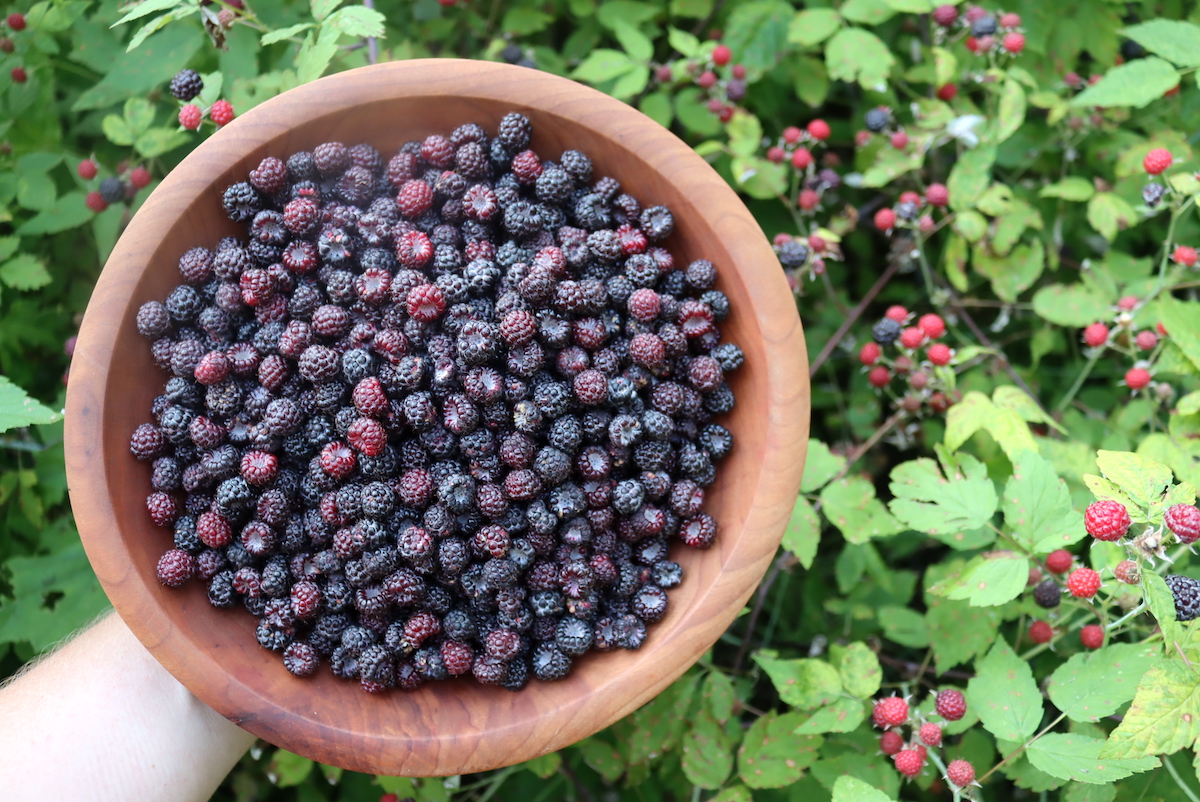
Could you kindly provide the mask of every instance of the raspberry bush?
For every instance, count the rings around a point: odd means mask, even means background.
[[[1055,11],[1029,0],[950,5],[850,0],[831,8],[774,0],[719,4],[711,0],[346,2],[232,0],[125,3],[52,0],[8,8],[0,35],[0,651],[0,676],[11,674],[105,607],[67,507],[60,417],[77,327],[96,276],[125,224],[161,178],[199,143],[270,96],[323,75],[378,61],[457,54],[570,76],[633,105],[689,142],[741,195],[772,242],[807,329],[813,412],[805,475],[779,554],[743,614],[703,660],[646,707],[582,743],[517,767],[469,777],[410,780],[350,774],[265,745],[244,757],[215,799],[480,800],[494,798],[895,799],[1193,800],[1200,799],[1194,757],[1200,708],[1200,568],[1192,551],[1200,533],[1200,342],[1198,172],[1197,4],[1131,6],[1080,0]],[[212,511],[188,510],[159,428],[137,431],[130,446],[153,467],[146,515],[169,528],[156,573],[165,585],[205,580],[216,604],[261,592],[302,620],[320,620],[326,587],[292,580],[277,560],[224,572],[229,548],[269,552],[278,500],[268,490],[282,468],[271,453],[226,454],[221,424],[200,416],[185,430],[216,470],[237,471],[260,496],[254,528],[236,530]],[[357,370],[353,402],[364,414],[318,452],[326,471],[348,473],[387,444],[368,364],[347,366],[314,355],[305,371]],[[322,235],[319,201],[299,192],[261,234],[287,234],[281,270],[304,275],[348,243]],[[194,353],[198,385],[253,373],[274,398],[286,380],[285,364],[247,348]],[[462,642],[443,638],[446,669],[486,678],[522,645],[512,631],[495,629],[476,667]],[[512,153],[515,176],[553,189],[578,164],[521,148]],[[233,213],[287,183],[286,165],[267,159],[224,201]],[[451,306],[438,284],[411,284],[404,297],[408,314],[435,319]],[[425,267],[440,247],[419,231],[396,242],[395,259],[405,270]],[[139,316],[138,327],[160,332],[197,300],[186,291]],[[483,185],[463,195],[464,211],[486,221],[504,211],[503,194]],[[394,291],[394,270],[369,268],[354,276],[354,292],[369,300]],[[249,269],[237,289],[250,306],[273,304],[271,271]],[[293,642],[281,658],[298,675],[316,670],[321,655],[311,642]],[[313,330],[332,337],[352,324],[338,305],[313,307]],[[499,327],[505,343],[518,348],[536,335],[537,319],[514,314]],[[640,252],[663,219],[612,236],[623,257]],[[632,338],[629,354],[651,369],[667,358],[662,341]],[[419,640],[460,622],[431,615],[406,621],[406,637]],[[631,317],[653,321],[663,300],[641,290],[626,299]],[[204,285],[214,266],[195,252],[179,264],[188,284]],[[418,471],[394,489],[410,502],[440,490]],[[435,201],[416,181],[398,201],[416,215]],[[434,543],[414,531],[396,544],[401,554],[425,555]],[[393,659],[379,644],[360,656],[370,676]],[[421,159],[450,167],[448,142],[423,144]],[[283,431],[296,409],[277,403],[263,417]],[[599,398],[595,371],[580,370],[577,392]],[[332,168],[345,153],[314,151],[314,166]],[[502,516],[503,493],[479,501]],[[713,367],[702,363],[693,379],[705,386]],[[458,169],[486,167],[482,150]],[[506,548],[495,532],[479,548]]]

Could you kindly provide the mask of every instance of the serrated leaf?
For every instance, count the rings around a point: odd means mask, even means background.
[[[279,787],[290,787],[300,785],[311,773],[315,765],[314,761],[283,749],[278,749],[275,753],[268,768],[268,772],[275,777],[274,783]]]
[[[945,588],[947,598],[954,600],[967,600],[972,607],[990,607],[1007,603],[1020,595],[1028,582],[1030,564],[1028,558],[1008,552],[999,552],[974,558],[961,578],[954,586]],[[930,592],[937,592],[936,586]]]
[[[637,66],[628,55],[620,51],[602,48],[598,48],[592,51],[584,61],[572,73],[572,78],[593,83],[597,83],[615,78],[625,74]]]
[[[1164,294],[1157,303],[1158,310],[1163,326],[1167,329],[1170,339],[1170,344],[1176,345],[1196,368],[1200,370],[1200,303],[1179,301],[1168,295]]]
[[[1067,430],[1039,406],[1035,398],[1015,385],[1002,385],[993,392],[992,400],[999,407],[1013,410],[1024,420],[1031,423],[1042,423],[1066,435]]]
[[[763,131],[761,124],[756,116],[750,113],[739,113],[734,115],[726,125],[726,130],[729,137],[729,149],[735,154],[742,156],[750,156],[762,147]]]
[[[507,10],[501,22],[501,28],[505,33],[515,36],[527,36],[542,30],[549,26],[554,20],[553,16],[537,9],[518,6]]]
[[[155,127],[145,131],[138,136],[134,144],[135,149],[146,158],[155,158],[188,143],[191,139],[187,132],[167,127]]]
[[[607,89],[608,93],[615,98],[628,101],[645,89],[649,82],[650,72],[649,67],[638,65],[633,69],[616,79]]]
[[[342,4],[343,0],[311,0],[311,8],[313,17],[317,22],[321,22]]]
[[[133,133],[124,117],[114,114],[109,114],[104,117],[101,124],[102,131],[107,139],[114,144],[120,146],[129,146],[133,144]]]
[[[790,4],[781,0],[753,0],[734,4],[724,27],[724,42],[732,49],[751,76],[758,74],[774,66],[786,50],[788,30],[794,11]]]
[[[301,23],[263,34],[260,40],[260,45],[265,46],[279,42],[288,39],[313,27],[313,23]]]
[[[1101,192],[1094,195],[1088,202],[1087,213],[1088,223],[1111,243],[1119,232],[1138,222],[1137,212],[1124,199],[1112,192]]]
[[[840,472],[845,464],[845,458],[839,455],[834,455],[826,444],[816,439],[809,439],[808,444],[803,476],[801,482],[801,492],[806,493],[814,492],[819,489]]]
[[[561,765],[562,761],[560,752],[552,752],[542,756],[525,762],[521,766],[542,779],[547,779],[556,773]]]
[[[1029,761],[1027,756],[1022,752],[1018,756],[1001,767],[1002,773],[1011,780],[1017,787],[1033,793],[1039,794],[1061,787],[1066,781],[1048,774],[1033,766]],[[1010,754],[1018,750],[1024,744],[1016,742],[998,739],[995,747],[1003,754]]]
[[[806,569],[811,567],[816,554],[820,539],[820,521],[812,506],[804,496],[799,496],[784,533],[782,544],[785,549],[792,552]]]
[[[731,165],[731,170],[740,189],[752,197],[763,200],[776,198],[785,191],[788,168],[782,164],[777,164],[763,158],[740,156],[734,159]]]
[[[972,607],[966,602],[937,599],[930,606],[926,614],[930,645],[935,654],[937,670],[941,672],[968,661],[985,652],[995,639],[1000,621],[999,612],[993,608]]]
[[[1043,715],[1042,699],[1028,662],[1020,659],[1001,637],[986,656],[976,664],[976,676],[969,681],[967,692],[968,704],[976,710],[984,727],[998,738],[1015,741],[1022,741],[1035,733]]]
[[[337,53],[337,38],[326,35],[322,30],[321,35],[315,37],[311,31],[307,36],[296,57],[296,72],[298,84],[308,83],[320,77],[324,73],[332,59]],[[330,28],[337,34],[336,29]]]
[[[764,650],[754,654],[754,660],[767,673],[781,698],[787,704],[801,710],[813,709],[830,703],[839,697],[842,691],[840,676],[834,667],[820,659],[779,659],[774,652]]]
[[[870,481],[860,476],[844,478],[825,486],[820,496],[826,518],[838,528],[849,543],[858,544],[864,543],[873,538],[896,534],[904,529],[901,525],[875,496],[875,490]]]
[[[998,501],[993,483],[985,477],[943,477],[936,462],[926,457],[902,463],[892,470],[889,480],[889,488],[894,497],[889,506],[894,516],[911,529],[937,536],[949,536],[956,539],[965,531],[975,530],[986,525],[995,513]],[[943,540],[952,545],[954,540]]]
[[[1192,746],[1200,734],[1200,673],[1179,659],[1162,659],[1147,671],[1139,684],[1136,695],[1118,727],[1112,732],[1100,752],[1101,758],[1139,758],[1162,754],[1170,754]]]
[[[843,697],[812,713],[811,717],[794,731],[799,735],[814,735],[832,732],[853,732],[866,719],[866,706],[862,700]]]
[[[1063,802],[1113,802],[1116,795],[1116,786],[1111,784],[1101,785],[1091,785],[1080,783],[1071,783],[1065,787],[1062,798]]]
[[[1143,23],[1125,28],[1122,33],[1149,51],[1170,61],[1181,67],[1193,67],[1200,66],[1200,26],[1182,20],[1154,19]]]
[[[733,714],[736,697],[732,681],[727,674],[720,671],[712,671],[706,677],[701,689],[701,698],[706,708],[718,722],[722,724],[729,720]]]
[[[1159,624],[1163,637],[1163,642],[1168,654],[1174,653],[1174,644],[1183,640],[1183,631],[1177,619],[1177,613],[1174,603],[1174,597],[1162,577],[1155,573],[1147,571],[1143,576],[1142,585],[1147,605]]]
[[[597,737],[591,737],[576,746],[582,753],[585,763],[599,774],[608,782],[614,782],[625,773],[626,766],[618,750],[611,744]]]
[[[714,790],[720,788],[733,769],[733,758],[732,747],[719,723],[706,711],[702,710],[693,718],[692,726],[683,737],[681,748],[681,764],[684,775],[696,787]]]
[[[924,151],[919,148],[908,150],[899,150],[892,148],[887,148],[879,151],[875,161],[862,175],[862,187],[883,187],[902,175],[920,168],[924,161]]]
[[[896,12],[886,0],[846,0],[838,9],[839,14],[848,21],[865,25],[879,25],[891,18]]]
[[[1078,734],[1050,733],[1034,741],[1026,750],[1027,757],[1035,767],[1057,778],[1092,784],[1109,783],[1137,773],[1158,767],[1160,763],[1157,757],[1100,759],[1100,752],[1104,744],[1102,739],[1085,737]]]
[[[882,674],[878,658],[874,652],[861,642],[855,642],[845,649],[838,662],[838,670],[844,691],[852,696],[863,699],[873,696],[879,689],[882,679]]]
[[[1102,474],[1137,504],[1144,508],[1159,500],[1172,482],[1173,476],[1171,469],[1156,461],[1135,453],[1100,450],[1097,454],[1096,463]]]
[[[751,793],[744,785],[738,784],[726,788],[708,801],[710,802],[754,802]],[[680,0],[673,0],[674,3]]]
[[[1128,107],[1141,108],[1158,99],[1166,92],[1178,85],[1179,77],[1177,70],[1168,62],[1158,57],[1150,56],[1125,63],[1111,69],[1096,83],[1074,97],[1069,104],[1075,107]]]
[[[341,8],[329,17],[325,24],[333,26],[343,34],[355,38],[373,37],[380,38],[384,36],[386,19],[380,12],[362,5],[352,5]]]
[[[1023,452],[1014,464],[1014,473],[1005,486],[1003,508],[1005,519],[1015,541],[1041,554],[1075,543],[1086,535],[1081,514],[1074,509],[1067,486],[1056,474],[1052,465],[1044,457],[1032,452]]]
[[[40,288],[51,282],[51,277],[43,262],[32,255],[27,253],[20,253],[0,265],[0,280],[7,286],[17,290],[26,291]]]
[[[114,28],[127,22],[147,16],[154,13],[171,10],[177,6],[183,5],[186,0],[143,0],[126,13],[116,22],[109,26]]]
[[[685,58],[692,58],[698,53],[700,46],[700,41],[696,36],[675,27],[671,26],[668,29],[668,42],[673,49]]]
[[[996,149],[994,145],[982,145],[964,153],[952,169],[947,182],[950,204],[956,211],[972,208],[991,182],[991,171],[996,158]]]
[[[956,214],[952,227],[966,242],[977,243],[984,237],[988,229],[987,219],[980,213],[972,209],[967,209]],[[966,289],[966,281],[965,272],[960,266],[959,271],[963,277],[960,282],[962,289]],[[964,266],[967,260],[964,243],[964,249],[961,261]]]
[[[891,802],[890,797],[862,780],[851,776],[841,776],[835,781],[832,792],[832,802]]]
[[[1045,198],[1052,197],[1077,202],[1088,201],[1095,193],[1094,185],[1086,179],[1079,177],[1067,177],[1058,182],[1046,185],[1039,192],[1039,197]]]
[[[841,20],[836,11],[826,8],[807,8],[796,12],[790,24],[788,30],[788,41],[807,47],[811,47],[819,44],[834,34],[842,25]]]
[[[878,617],[886,638],[909,648],[923,648],[929,645],[929,633],[927,624],[923,615],[906,607],[892,605],[880,608],[878,612]]]
[[[793,731],[802,724],[807,717],[798,713],[780,714],[770,712],[755,721],[750,727],[738,752],[738,774],[749,788],[778,788],[792,783],[801,778],[804,770],[817,759],[817,752],[824,740],[821,735],[796,736]]]
[[[993,183],[978,200],[977,208],[985,214],[995,217],[1000,217],[1011,212],[1013,200],[1012,188],[1002,183]]]
[[[947,426],[944,440],[947,448],[953,451],[958,449],[969,438],[981,429],[990,433],[1012,461],[1022,452],[1028,450],[1037,451],[1037,444],[1030,433],[1026,423],[1015,410],[996,406],[983,392],[971,391],[965,395],[962,402],[951,407],[947,414]]]
[[[612,26],[612,31],[626,53],[635,60],[642,62],[648,62],[653,56],[654,46],[650,39],[633,25],[626,21],[621,20]],[[547,17],[547,23],[553,19],[548,15],[542,15]]]
[[[1032,301],[1035,313],[1048,322],[1063,326],[1082,327],[1106,318],[1110,315],[1111,300],[1100,286],[1093,284],[1052,284],[1040,288],[1034,295]]]
[[[874,34],[864,29],[852,27],[840,29],[826,44],[825,60],[830,78],[850,82],[858,82],[865,88],[876,91],[886,86],[888,76],[895,63],[895,58],[887,46]]]
[[[1142,677],[1149,668],[1158,661],[1158,646],[1135,644],[1111,644],[1095,652],[1084,652],[1076,654],[1056,669],[1050,678],[1047,690],[1051,702],[1062,712],[1074,721],[1094,722],[1112,714],[1133,698]]]
[[[4,376],[0,376],[0,433],[16,428],[24,427],[35,424],[50,424],[60,419],[61,415],[31,397],[22,389]]]
[[[61,550],[47,555],[11,557],[5,564],[12,586],[12,600],[6,599],[0,607],[0,642],[29,642],[37,653],[51,648],[73,632],[94,620],[99,613],[109,607],[108,601],[89,563],[79,540],[75,537]],[[8,430],[12,406],[6,402],[8,380],[0,376],[0,431]],[[59,596],[52,609],[46,605],[46,598]]]
[[[993,254],[985,250],[977,250],[974,265],[977,272],[990,279],[992,288],[1001,299],[1012,303],[1016,302],[1019,294],[1033,285],[1041,275],[1045,266],[1045,253],[1042,241],[1036,239],[1031,243],[1019,245],[1006,255]]]
[[[1015,133],[1024,124],[1027,103],[1024,89],[1017,80],[1010,77],[1004,83],[993,132],[990,139],[994,144],[999,144],[1005,141]]]

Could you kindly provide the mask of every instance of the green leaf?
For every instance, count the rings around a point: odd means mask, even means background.
[[[120,54],[105,68],[103,78],[79,95],[70,108],[74,111],[105,108],[131,97],[142,96],[168,82],[182,64],[186,64],[205,40],[189,26],[169,26],[154,37],[152,46]]]
[[[1173,478],[1172,471],[1166,466],[1154,460],[1133,453],[1100,450],[1095,461],[1102,474],[1142,507],[1148,507],[1154,502],[1158,501],[1171,483]]]
[[[817,759],[817,751],[825,740],[819,735],[799,736],[793,732],[807,717],[798,713],[781,714],[770,712],[755,721],[750,727],[738,752],[738,772],[744,783],[751,788],[778,788],[796,782],[802,775],[804,770]]]
[[[879,689],[883,677],[877,655],[862,642],[855,642],[845,649],[838,661],[838,669],[844,691],[849,694],[860,699],[866,699],[874,695]]]
[[[118,146],[129,146],[133,144],[133,133],[124,117],[114,114],[108,114],[103,120],[101,126],[103,133],[109,141]]]
[[[1081,514],[1074,509],[1067,486],[1056,474],[1052,465],[1043,457],[1033,452],[1022,452],[1014,464],[1014,473],[1005,486],[1003,508],[1005,519],[1015,541],[1037,553],[1044,553],[1075,543],[1086,535]]]
[[[343,0],[311,0],[311,5],[312,15],[317,22],[321,22],[335,10],[340,6]]]
[[[1176,405],[1176,411],[1181,415],[1192,415],[1200,411],[1200,390],[1191,392],[1179,399]]]
[[[186,0],[142,0],[110,27],[116,27],[130,21],[144,17],[154,13],[171,10],[178,6],[183,5]]]
[[[840,17],[834,10],[826,8],[807,8],[796,12],[788,28],[788,41],[807,47],[813,47],[824,41],[834,34],[842,25]]]
[[[736,697],[732,681],[727,674],[720,671],[712,671],[706,677],[701,689],[701,698],[706,708],[718,722],[724,725],[733,715]]]
[[[843,697],[826,706],[819,709],[812,713],[811,717],[794,731],[799,735],[814,735],[832,732],[853,732],[866,719],[866,706],[862,700]]]
[[[1116,786],[1111,784],[1103,785],[1090,785],[1079,783],[1070,783],[1065,789],[1062,798],[1064,802],[1113,802],[1116,794]]]
[[[20,239],[15,236],[0,237],[0,262],[5,261],[15,253],[20,246]]]
[[[754,654],[754,660],[767,673],[783,701],[793,707],[803,710],[811,709],[828,704],[838,698],[842,691],[841,681],[837,670],[826,662],[816,659],[779,659],[774,651],[764,650]]]
[[[1067,177],[1060,181],[1044,186],[1039,193],[1039,197],[1047,198],[1048,197],[1059,198],[1070,201],[1081,202],[1089,200],[1095,193],[1095,189],[1092,183],[1082,177]]]
[[[952,225],[955,231],[961,235],[967,242],[975,243],[980,241],[987,234],[988,223],[985,217],[978,212],[971,209],[967,209],[956,214]],[[961,289],[966,290],[965,273]],[[967,261],[964,254],[963,262]]]
[[[990,434],[1013,461],[1024,450],[1037,450],[1037,444],[1029,432],[1027,424],[1015,410],[996,406],[983,392],[971,391],[966,394],[961,402],[948,410],[945,443],[948,449],[955,451],[981,428]]]
[[[1167,330],[1173,344],[1178,346],[1196,368],[1200,370],[1200,307],[1200,303],[1180,301],[1164,293],[1159,300],[1157,305],[1162,324]]]
[[[993,608],[971,607],[968,603],[935,598],[926,614],[930,643],[935,655],[937,670],[941,672],[968,661],[987,650],[995,639],[1000,621],[999,613]]]
[[[996,120],[990,140],[997,145],[1004,142],[1018,130],[1024,122],[1027,102],[1024,90],[1019,82],[1010,77],[1005,82],[1000,101]]]
[[[670,9],[671,15],[695,19],[702,19],[708,16],[711,12],[713,4],[713,0],[671,0]]]
[[[1021,292],[1029,288],[1042,274],[1045,264],[1045,256],[1044,247],[1041,240],[1035,240],[1029,244],[1023,244],[1015,248],[1006,256],[996,256],[982,249],[977,251],[974,263],[976,271],[990,279],[992,288],[1001,299],[1013,303]]]
[[[278,749],[275,753],[268,768],[268,775],[274,777],[275,784],[279,787],[290,787],[300,785],[311,773],[315,765],[311,759],[300,756],[283,749]]]
[[[668,27],[668,42],[673,49],[685,58],[691,58],[696,56],[700,48],[700,42],[697,37],[687,32],[673,26]]]
[[[1074,97],[1069,104],[1075,107],[1128,107],[1141,108],[1162,97],[1164,93],[1178,85],[1179,77],[1177,70],[1168,62],[1160,58],[1150,56],[1125,63],[1111,69],[1096,83]]]
[[[583,755],[585,763],[603,777],[607,782],[614,782],[625,773],[626,765],[619,752],[613,745],[597,737],[587,739],[578,745]]]
[[[553,16],[537,9],[518,6],[508,9],[505,13],[501,23],[501,28],[504,32],[517,36],[526,36],[545,29],[554,21]]]
[[[1018,657],[1001,637],[996,643],[986,657],[976,663],[976,676],[969,681],[967,692],[969,705],[976,710],[984,727],[998,738],[1015,741],[1022,741],[1035,733],[1043,716],[1042,700],[1029,663]]]
[[[991,183],[991,170],[996,158],[996,147],[992,145],[981,145],[963,154],[951,170],[947,183],[951,205],[956,211],[973,207],[983,193]]]
[[[1074,721],[1094,722],[1113,714],[1134,697],[1138,684],[1147,670],[1157,662],[1159,647],[1152,645],[1128,644],[1110,644],[1095,652],[1084,652],[1076,654],[1056,669],[1050,678],[1047,690],[1051,702],[1062,712]]]
[[[895,534],[904,529],[876,497],[872,483],[864,477],[856,476],[841,479],[826,486],[820,496],[826,518],[840,530],[847,541],[855,544],[864,543],[872,538]]]
[[[664,127],[670,127],[673,119],[673,113],[670,96],[667,92],[661,91],[647,94],[643,97],[639,107],[640,111]]]
[[[647,36],[630,23],[623,20],[615,24],[612,29],[615,36],[627,54],[636,61],[647,62],[653,57],[653,44]],[[544,15],[549,20],[553,19],[548,15]]]
[[[763,132],[761,124],[755,115],[748,113],[738,113],[725,125],[729,138],[729,148],[734,154],[749,157],[758,151],[762,145]]]
[[[835,781],[832,792],[832,802],[891,802],[890,797],[862,780],[852,776],[841,776]]]
[[[862,175],[862,186],[869,187],[883,187],[902,175],[919,169],[924,162],[924,152],[918,148],[911,151],[904,151],[891,148],[885,148],[879,152],[874,163]]]
[[[865,25],[876,25],[881,24],[894,16],[895,11],[886,0],[847,0],[838,8],[838,13],[848,21]]]
[[[804,496],[799,496],[783,536],[782,546],[792,552],[806,569],[811,568],[819,544],[821,528],[817,514]]]
[[[823,104],[829,92],[830,85],[825,63],[809,56],[800,56],[791,60],[790,64],[792,71],[792,88],[798,98],[809,106],[815,108]]]
[[[1118,233],[1138,221],[1137,212],[1124,199],[1112,192],[1100,192],[1093,196],[1087,206],[1087,217],[1090,224],[1110,242],[1114,239]]]
[[[1035,313],[1048,322],[1063,326],[1082,327],[1111,316],[1111,302],[1109,296],[1096,284],[1052,284],[1040,288],[1034,295],[1032,301]]]
[[[981,212],[994,217],[1000,217],[1011,212],[1013,200],[1012,189],[1003,183],[993,183],[977,201],[977,207]]]
[[[903,646],[916,649],[923,648],[929,645],[929,633],[925,618],[922,614],[908,608],[899,606],[888,606],[879,609],[878,616],[885,637]]]
[[[894,497],[890,504],[891,512],[909,528],[939,537],[950,545],[961,539],[964,532],[981,528],[989,522],[997,509],[998,501],[993,483],[986,476],[966,477],[943,477],[936,462],[926,457],[902,463],[892,470],[889,480],[889,488]]]
[[[323,75],[332,59],[338,53],[337,40],[339,32],[335,28],[331,27],[320,31],[319,35],[315,36],[310,32],[307,36],[296,57],[296,66],[297,82],[301,85],[315,80]],[[326,33],[326,29],[334,32],[332,36]]]
[[[660,14],[661,8],[657,5],[637,0],[608,0],[598,6],[597,20],[603,25],[611,30],[618,24],[622,22],[637,25],[650,21]]]
[[[29,642],[37,653],[51,648],[73,632],[91,622],[103,610],[108,609],[108,600],[94,574],[79,540],[68,534],[71,539],[66,547],[48,555],[11,557],[5,564],[12,587],[12,599],[0,604],[0,643]],[[12,427],[5,422],[11,421],[13,406],[7,402],[6,379],[0,376],[0,431]],[[58,597],[52,609],[45,604],[48,598]]]
[[[325,25],[331,25],[345,35],[354,38],[374,37],[380,38],[385,36],[385,17],[379,12],[361,5],[352,5],[341,8],[328,18]]]
[[[155,127],[147,130],[138,136],[134,146],[139,153],[146,158],[154,158],[171,151],[190,142],[191,138],[188,133],[174,128],[162,127]]]
[[[60,414],[32,398],[5,376],[0,376],[0,433],[16,428],[24,427],[34,424],[47,424],[55,422],[61,418]]]
[[[986,607],[1004,604],[1018,597],[1023,591],[1028,581],[1030,564],[1028,558],[1008,552],[995,552],[973,559],[961,578],[954,586],[944,588],[948,599],[955,600],[966,600],[973,607]],[[935,586],[930,592],[939,592]]]
[[[1147,50],[1172,62],[1181,67],[1193,67],[1200,66],[1200,27],[1192,23],[1180,20],[1154,19],[1147,22],[1125,28],[1122,32],[1125,36],[1141,45]]]
[[[20,253],[0,266],[0,280],[7,286],[17,290],[26,291],[40,288],[51,282],[51,276],[43,263],[30,254]]]
[[[1162,754],[1170,754],[1193,746],[1200,733],[1200,673],[1179,659],[1162,659],[1144,674],[1132,703],[1100,752],[1101,758],[1139,758]]]
[[[999,407],[1013,410],[1024,420],[1031,423],[1042,423],[1065,435],[1068,431],[1037,404],[1037,400],[1026,392],[1014,385],[1000,385],[993,393],[992,401]]]
[[[752,77],[774,66],[787,49],[787,37],[789,25],[794,13],[792,6],[783,0],[753,0],[735,4],[726,22],[723,41],[732,49]]]
[[[593,83],[597,83],[615,78],[625,74],[638,66],[628,55],[620,51],[602,48],[598,48],[592,51],[589,55],[575,70],[572,74],[574,79]]]
[[[696,787],[715,790],[721,787],[733,768],[733,752],[723,729],[708,711],[701,710],[693,719],[692,728],[683,736],[681,762],[684,775]]]
[[[265,46],[281,41],[289,39],[313,27],[313,23],[300,23],[288,27],[266,33],[260,38],[260,45]]]
[[[125,119],[128,123],[130,130],[135,134],[149,128],[153,123],[155,115],[155,109],[145,98],[130,98],[125,102],[123,111]]]
[[[841,28],[826,44],[826,64],[830,78],[850,82],[858,81],[864,88],[874,91],[880,91],[886,87],[888,75],[895,63],[895,58],[887,46],[874,34],[862,28]]]
[[[1102,739],[1085,737],[1078,734],[1050,733],[1036,740],[1027,748],[1026,755],[1035,767],[1057,778],[1092,784],[1104,784],[1124,778],[1132,774],[1156,768],[1161,764],[1157,757],[1100,759],[1100,752],[1105,743]]]
[[[710,802],[754,802],[750,791],[743,785],[737,784],[724,789],[715,796],[711,797]],[[672,0],[674,4],[681,0]]]
[[[525,762],[520,765],[542,779],[547,779],[557,773],[562,762],[561,754],[558,752],[552,752]]]
[[[1169,655],[1174,651],[1174,644],[1183,641],[1182,627],[1178,622],[1173,595],[1163,579],[1158,574],[1148,571],[1144,572],[1142,584],[1147,605],[1159,624],[1163,637],[1163,642]]]
[[[636,65],[633,69],[618,78],[608,87],[607,92],[615,98],[627,101],[643,91],[649,82],[650,71],[648,66]]]
[[[840,472],[845,464],[845,458],[839,455],[834,455],[826,444],[816,439],[810,438],[808,442],[807,453],[801,485],[801,492],[806,493],[814,492],[819,489]]]

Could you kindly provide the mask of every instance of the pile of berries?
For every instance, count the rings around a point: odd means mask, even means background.
[[[201,125],[206,114],[218,128],[228,125],[235,117],[233,106],[228,101],[221,99],[215,101],[206,109],[193,102],[203,90],[204,86],[201,76],[192,69],[183,69],[172,78],[169,87],[170,94],[182,103],[177,117],[180,124],[185,130],[197,130]]]
[[[953,390],[953,372],[943,371],[954,359],[954,351],[939,341],[947,329],[942,317],[931,313],[922,316],[914,322],[914,315],[902,306],[892,306],[872,329],[873,341],[863,345],[859,352],[859,360],[868,372],[868,381],[873,387],[893,395],[900,408],[913,415],[927,409],[937,413],[944,413],[958,398],[957,391]],[[901,379],[904,385],[898,396],[892,392],[894,379]],[[890,356],[885,349],[895,350],[895,356]]]
[[[591,160],[576,150],[545,161],[530,149],[531,122],[515,112],[504,117],[494,138],[476,123],[408,143],[388,162],[373,147],[330,142],[282,160],[270,156],[222,195],[228,217],[248,226],[247,237],[186,251],[178,261],[183,284],[140,309],[136,321],[159,366],[173,374],[130,443],[135,457],[152,462],[151,519],[174,532],[174,544],[157,565],[160,581],[175,587],[196,576],[219,609],[242,605],[259,619],[257,639],[297,675],[311,674],[321,662],[373,692],[471,673],[481,682],[519,690],[531,677],[558,680],[589,649],[638,648],[667,610],[667,590],[681,583],[682,569],[669,555],[672,542],[703,549],[713,544],[717,523],[702,510],[706,490],[733,444],[731,433],[713,420],[734,408],[726,375],[744,361],[738,346],[720,342],[719,324],[731,311],[710,261],[677,264],[663,244],[675,227],[669,209],[643,206],[610,177],[593,180]]]
[[[883,730],[879,743],[880,752],[892,759],[897,770],[907,778],[915,777],[921,773],[928,759],[928,750],[943,747],[943,727],[935,722],[913,719],[907,699],[895,696],[876,699],[872,717],[874,725]],[[947,689],[938,692],[935,698],[935,713],[946,721],[959,721],[966,713],[966,701],[962,692],[956,689]],[[957,787],[962,788],[974,782],[974,770],[970,763],[957,759],[946,766],[946,778]],[[905,738],[902,730],[906,725],[909,729],[909,737]]]

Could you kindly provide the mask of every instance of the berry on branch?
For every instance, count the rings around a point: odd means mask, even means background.
[[[1112,500],[1099,500],[1089,505],[1085,512],[1084,519],[1086,531],[1097,540],[1108,541],[1117,541],[1126,534],[1131,524],[1129,513],[1123,504]]]
[[[1070,574],[1067,580],[1067,589],[1075,598],[1092,598],[1101,587],[1101,578],[1097,572],[1088,568],[1079,568]]]

